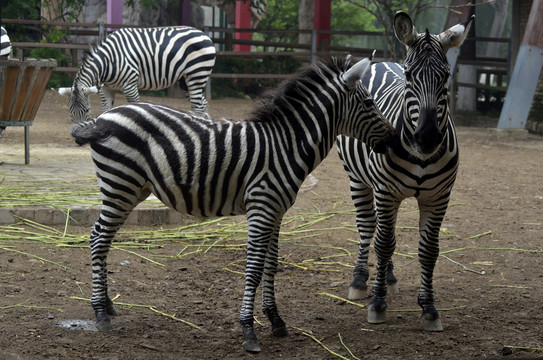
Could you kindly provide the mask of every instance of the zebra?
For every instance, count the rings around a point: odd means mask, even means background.
[[[354,138],[339,136],[337,144],[339,155],[349,176],[351,194],[356,210],[356,220],[360,238],[359,252],[348,297],[353,300],[365,297],[368,275],[368,255],[370,242],[376,229],[374,246],[377,257],[376,276],[372,291],[373,297],[368,308],[368,323],[381,323],[386,321],[386,281],[392,290],[397,290],[391,257],[395,248],[395,226],[399,205],[405,198],[416,197],[420,213],[419,227],[420,239],[418,251],[421,268],[421,284],[418,296],[418,303],[422,309],[421,326],[428,331],[443,331],[439,314],[434,305],[433,272],[439,252],[438,239],[441,224],[447,209],[451,191],[456,177],[459,158],[456,132],[447,103],[447,85],[450,74],[446,53],[449,48],[461,46],[467,35],[474,16],[464,23],[456,25],[438,35],[417,32],[410,17],[402,11],[395,13],[394,26],[397,39],[408,47],[404,65],[387,62],[373,64],[369,75],[363,81],[382,112],[392,122],[399,140],[384,153],[378,154]]]
[[[114,90],[122,90],[128,102],[139,102],[139,89],[150,90],[158,90],[170,87],[177,81],[183,89],[188,91],[191,109],[198,114],[206,114],[208,105],[203,92],[215,62],[215,48],[211,39],[201,31],[195,28],[184,26],[177,27],[141,28],[126,28],[115,31],[99,44],[91,46],[90,52],[84,56],[79,70],[75,77],[72,88],[58,88],[60,94],[71,94],[68,105],[72,121],[79,122],[90,119],[90,102],[88,96],[91,92],[100,92],[102,113],[112,108],[114,100]]]
[[[92,306],[96,314],[98,330],[111,330],[110,315],[116,313],[107,292],[106,259],[113,237],[135,206],[152,193],[167,206],[183,213],[204,217],[246,214],[248,221],[248,238],[245,286],[239,320],[244,334],[243,347],[250,352],[259,352],[260,348],[253,326],[253,308],[256,289],[262,281],[262,309],[271,322],[273,335],[280,337],[289,335],[285,323],[279,315],[275,301],[274,278],[278,263],[278,237],[282,217],[291,206],[304,179],[328,155],[339,133],[355,137],[381,152],[394,141],[393,128],[376,107],[373,99],[359,81],[370,65],[370,59],[363,59],[353,65],[353,58],[333,59],[306,68],[263,99],[245,121],[213,119],[149,103],[126,104],[115,108],[97,118],[72,125],[71,134],[80,146],[89,142],[103,202],[102,210],[91,231],[90,242],[92,261]]]
[[[12,51],[11,47],[11,43],[8,35],[7,32],[4,27],[0,27],[0,35],[1,33],[0,42],[0,59],[9,59],[11,56]]]
[[[12,51],[11,44],[9,37],[5,28],[0,26],[0,60],[6,60],[10,58],[11,56]],[[2,133],[6,128],[6,126],[0,126],[0,138],[2,137]]]

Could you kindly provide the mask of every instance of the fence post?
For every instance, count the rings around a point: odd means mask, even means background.
[[[102,43],[105,40],[106,36],[105,26],[103,22],[99,21],[101,22],[98,22],[98,43]]]
[[[311,36],[311,64],[316,64],[317,58],[317,31],[316,29],[312,29]]]

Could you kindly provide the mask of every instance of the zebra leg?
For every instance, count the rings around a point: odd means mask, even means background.
[[[92,295],[91,304],[95,312],[97,321],[95,326],[101,331],[108,331],[112,330],[110,319],[110,315],[114,316],[118,315],[108,294],[107,273],[107,258],[113,237],[120,225],[113,228],[104,226],[101,215],[99,220],[95,223],[91,232],[90,241],[92,264]]]
[[[420,214],[419,226],[420,230],[420,239],[418,251],[418,256],[421,267],[421,285],[418,297],[418,303],[422,309],[421,324],[424,330],[429,331],[443,331],[443,327],[437,310],[434,303],[433,279],[433,275],[436,262],[439,255],[439,232],[446,210],[448,203],[448,199],[443,203],[431,206],[419,204]]]
[[[137,77],[138,76],[134,77],[128,82],[123,86],[123,92],[126,98],[127,102],[131,103],[138,102],[139,102],[139,93],[137,85]]]
[[[394,268],[393,260],[391,258],[388,265],[386,279],[388,290],[395,294],[399,293],[398,281],[393,272]]]
[[[114,90],[107,87],[107,86],[103,85],[100,89],[100,95],[102,108],[102,112],[105,112],[109,110],[113,107],[115,96],[115,92]]]
[[[112,330],[110,316],[118,315],[112,301],[108,295],[107,270],[107,257],[112,242],[115,235],[133,209],[149,195],[149,191],[136,192],[136,196],[128,197],[122,197],[124,201],[108,197],[102,190],[103,205],[99,218],[94,225],[91,232],[90,239],[92,270],[92,293],[91,304],[94,310],[97,319],[96,326],[100,331],[108,331]],[[115,195],[115,189],[113,188],[107,190]],[[101,176],[107,176],[107,174],[101,174]]]
[[[206,116],[207,114],[208,105],[207,101],[204,96],[204,90],[207,79],[206,77],[204,80],[198,79],[188,79],[188,78],[184,80],[188,91],[189,101],[191,105],[191,111],[199,115]]]
[[[376,221],[374,203],[373,190],[357,180],[351,177],[350,187],[352,200],[356,209],[356,221],[360,239],[358,257],[353,273],[353,280],[349,287],[348,298],[352,300],[359,300],[367,297],[367,281],[369,277],[368,260],[369,248],[371,240],[375,231]]]
[[[274,278],[277,272],[278,260],[278,245],[279,227],[280,223],[278,223],[272,237],[267,250],[262,283],[262,294],[263,298],[262,307],[264,313],[268,318],[272,325],[272,334],[277,337],[285,337],[289,335],[286,324],[279,315],[275,299],[274,286]]]
[[[372,291],[373,296],[372,300],[368,306],[368,323],[382,323],[386,321],[386,309],[387,307],[385,298],[387,293],[386,279],[390,261],[396,245],[395,236],[395,226],[399,202],[393,199],[381,197],[377,194],[376,199],[377,221],[377,232],[374,243],[375,252],[377,256],[377,263],[376,276]]]
[[[248,211],[247,215],[248,221],[248,234],[247,257],[245,276],[245,286],[239,320],[243,331],[244,339],[242,345],[247,351],[255,353],[260,352],[260,347],[254,329],[254,301],[257,289],[261,281],[263,276],[267,252],[274,236],[279,230],[280,220],[261,208],[252,211]]]

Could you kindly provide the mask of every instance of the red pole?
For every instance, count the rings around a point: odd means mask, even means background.
[[[250,0],[243,1],[239,0],[236,3],[236,18],[235,27],[241,29],[251,29]],[[252,36],[251,32],[238,32],[235,37],[237,39],[247,40],[251,40]],[[250,45],[243,45],[235,44],[235,51],[250,51]]]
[[[314,0],[314,28],[317,30],[330,30],[331,24],[331,0]],[[323,47],[325,48],[330,45],[330,34],[317,33],[317,46],[322,49]]]

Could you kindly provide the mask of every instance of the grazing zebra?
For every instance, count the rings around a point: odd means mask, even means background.
[[[191,27],[180,26],[179,27],[145,28],[127,28],[118,30],[109,35],[105,40],[96,46],[92,46],[90,51],[84,58],[74,81],[73,87],[58,89],[61,94],[71,93],[68,106],[73,122],[80,122],[90,119],[90,102],[88,96],[93,89],[99,88],[103,112],[111,109],[114,99],[114,90],[122,90],[128,102],[139,102],[138,89],[151,90],[158,90],[170,87],[177,81],[184,90],[188,90],[191,109],[198,114],[205,114],[207,110],[207,102],[204,96],[204,89],[215,62],[215,48],[210,38],[199,30]]]
[[[354,279],[349,288],[349,299],[362,299],[367,289],[366,282],[369,276],[368,265],[368,252],[371,239],[377,229],[374,246],[377,257],[377,274],[372,290],[373,298],[368,308],[368,322],[379,323],[386,321],[386,280],[391,286],[396,284],[391,257],[395,248],[395,224],[400,203],[406,198],[413,197],[417,199],[420,212],[419,229],[420,233],[419,260],[421,267],[421,284],[417,302],[422,308],[422,325],[425,330],[442,331],[442,325],[434,305],[433,278],[434,267],[439,253],[438,237],[456,175],[458,164],[458,148],[455,128],[449,112],[447,100],[447,85],[450,74],[446,53],[449,48],[462,45],[474,17],[465,23],[454,26],[439,35],[430,35],[428,31],[419,35],[407,14],[399,12],[395,15],[394,26],[397,39],[407,46],[407,55],[403,66],[396,63],[379,63],[372,65],[370,74],[363,81],[383,113],[392,123],[400,140],[382,154],[378,154],[354,138],[339,136],[337,145],[340,157],[349,176],[351,193],[357,213],[356,219],[360,238],[358,259],[354,271]]]
[[[200,216],[216,216],[246,214],[248,221],[248,240],[245,290],[239,319],[244,333],[243,346],[250,352],[261,351],[253,327],[253,308],[256,289],[263,280],[263,311],[271,321],[273,334],[277,336],[288,336],[285,323],[279,316],[274,297],[274,278],[278,262],[278,237],[282,217],[294,202],[298,191],[305,178],[328,154],[339,134],[353,136],[381,151],[394,139],[392,126],[377,109],[373,100],[359,81],[371,63],[367,58],[355,64],[348,56],[345,60],[332,59],[329,63],[309,67],[264,99],[247,121],[214,120],[158,105],[143,103],[129,104],[115,108],[95,119],[72,125],[72,135],[80,145],[90,143],[103,203],[101,213],[91,232],[90,243],[92,254],[93,285],[92,304],[97,317],[97,327],[102,330],[111,330],[110,315],[116,313],[107,292],[106,258],[114,235],[136,205],[152,193],[166,205],[180,212]]]
[[[0,59],[10,58],[12,50],[11,49],[11,43],[8,35],[7,32],[4,27],[0,27],[1,28],[0,45]]]

